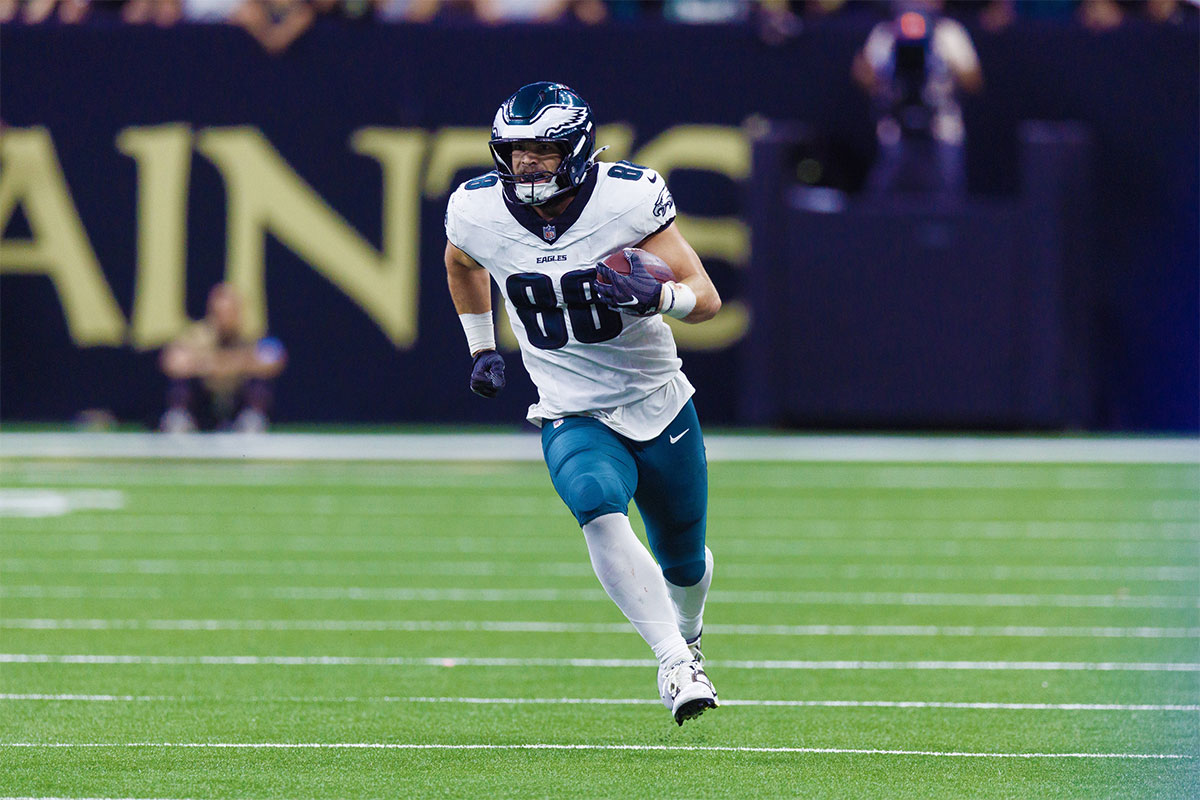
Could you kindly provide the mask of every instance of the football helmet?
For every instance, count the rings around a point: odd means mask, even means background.
[[[583,182],[592,163],[595,144],[595,123],[590,107],[578,94],[563,84],[550,82],[536,82],[522,87],[502,104],[495,115],[489,144],[505,194],[511,201],[531,205],[540,205],[573,190]],[[517,141],[551,142],[561,151],[562,159],[556,171],[516,175],[513,169],[512,152]]]

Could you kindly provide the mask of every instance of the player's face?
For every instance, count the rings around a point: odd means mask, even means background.
[[[562,158],[559,148],[552,143],[532,141],[524,141],[514,144],[512,152],[512,165],[513,173],[518,175],[545,172],[553,173],[561,165]]]

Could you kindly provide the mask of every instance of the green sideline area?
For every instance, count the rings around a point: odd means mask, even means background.
[[[211,453],[208,458],[62,449],[5,434],[0,447],[0,798],[436,797],[959,797],[1186,798],[1200,787],[1200,471],[1191,440],[1086,452],[1053,444],[964,448],[961,442],[867,458],[871,439],[798,460],[765,448],[766,458],[717,458],[710,466],[709,543],[717,562],[706,620],[705,654],[723,705],[679,729],[658,701],[649,653],[592,577],[583,540],[535,456],[527,460],[298,460]]]

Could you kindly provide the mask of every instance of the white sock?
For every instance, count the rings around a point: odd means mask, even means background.
[[[700,635],[703,624],[703,612],[713,573],[713,557],[711,551],[705,547],[705,572],[700,581],[691,586],[681,587],[664,580],[674,608],[679,632],[684,639],[690,641]]]
[[[594,570],[606,592],[630,621],[641,636],[651,646],[662,667],[692,658],[678,629],[673,607],[660,568],[634,532],[626,514],[612,513],[598,517],[582,527]]]

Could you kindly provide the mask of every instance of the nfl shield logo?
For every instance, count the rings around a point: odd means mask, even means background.
[[[547,224],[543,226],[543,236],[546,241],[553,241],[556,237],[556,227],[553,225]]]

